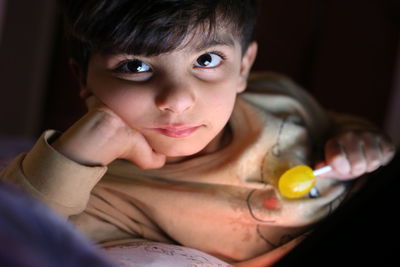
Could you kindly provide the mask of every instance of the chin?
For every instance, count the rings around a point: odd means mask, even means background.
[[[196,154],[201,151],[205,148],[207,144],[194,144],[196,145],[191,144],[169,143],[168,144],[164,143],[162,144],[156,144],[152,146],[154,150],[158,153],[159,153],[168,157],[180,157],[191,156]]]
[[[178,149],[166,150],[156,151],[168,157],[182,157],[195,155],[203,149],[203,147],[201,148],[195,149],[191,148],[185,149]]]

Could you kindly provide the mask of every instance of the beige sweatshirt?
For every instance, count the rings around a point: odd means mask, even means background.
[[[346,187],[334,179],[318,179],[316,187],[321,197],[313,198],[307,196],[294,200],[283,198],[277,190],[277,180],[286,169],[299,164],[314,164],[311,160],[312,145],[320,145],[328,128],[328,120],[324,111],[303,91],[288,79],[274,74],[263,74],[252,78],[248,92],[238,97],[229,125],[233,134],[233,139],[229,145],[216,152],[179,163],[169,164],[158,170],[141,170],[125,160],[117,160],[107,167],[88,167],[80,165],[66,158],[51,147],[48,142],[58,134],[53,131],[46,131],[30,152],[19,156],[1,174],[70,219],[82,232],[101,245],[124,243],[133,238],[138,238],[176,244],[198,249],[231,262],[239,262],[249,260],[273,250],[306,231],[313,224],[329,214],[346,196]]]

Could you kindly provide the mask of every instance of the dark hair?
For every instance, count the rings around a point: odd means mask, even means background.
[[[87,0],[83,1],[69,0],[61,0],[67,35],[71,45],[72,56],[81,66],[86,71],[88,61],[92,52],[122,52],[132,54],[149,56],[156,55],[174,50],[182,44],[189,34],[193,35],[201,32],[203,41],[206,42],[216,37],[217,29],[221,28],[230,32],[241,41],[242,51],[246,49],[252,37],[256,19],[256,0]]]

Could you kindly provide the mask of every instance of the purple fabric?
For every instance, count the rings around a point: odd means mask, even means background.
[[[72,266],[81,267],[91,266],[108,267],[113,266],[90,242],[74,230],[67,222],[38,201],[26,195],[13,186],[0,181],[0,266],[27,267],[68,267]],[[35,141],[26,138],[10,137],[0,136],[0,170],[6,166],[11,160],[19,154],[30,150]]]
[[[29,138],[19,137],[14,137],[0,136],[0,158],[9,158],[14,157],[18,154],[22,152],[27,151],[33,146],[34,142],[33,140]]]
[[[109,267],[114,266],[104,257],[102,252],[95,247],[85,238],[75,231],[75,229],[62,218],[43,205],[38,201],[24,194],[13,186],[0,182],[0,266],[27,267],[87,267],[91,266],[102,267]]]
[[[34,140],[29,138],[19,137],[0,136],[0,169],[4,168],[11,160],[19,154],[30,150],[34,143]]]

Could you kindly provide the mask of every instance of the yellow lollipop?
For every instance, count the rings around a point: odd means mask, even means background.
[[[324,173],[328,172],[332,170],[331,166],[326,166],[319,169],[313,171],[311,168],[305,165],[300,165],[292,168],[286,171],[280,178],[278,183],[278,187],[280,192],[284,197],[291,198],[298,198],[310,192],[315,185],[315,177]]]

